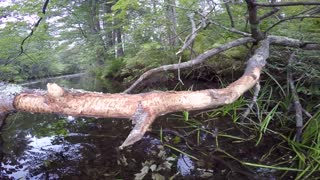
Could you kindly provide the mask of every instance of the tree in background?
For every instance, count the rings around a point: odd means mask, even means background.
[[[88,1],[52,1],[51,12],[41,13],[40,20],[44,15],[48,17],[47,21],[56,16],[60,23],[47,24],[43,23],[33,28],[42,41],[47,37],[54,40],[45,42],[49,44],[55,40],[56,46],[38,46],[35,32],[27,40],[23,39],[21,46],[24,52],[17,50],[21,55],[12,59],[10,49],[6,50],[2,57],[4,62],[1,67],[8,67],[14,63],[21,63],[11,68],[9,72],[25,63],[24,58],[31,60],[29,52],[36,52],[37,48],[41,47],[45,50],[53,49],[50,54],[59,53],[54,55],[55,61],[65,65],[68,60],[59,58],[71,55],[68,59],[72,59],[74,64],[83,61],[84,66],[90,64],[96,66],[105,64],[107,68],[119,62],[124,63],[117,66],[116,70],[125,69],[127,73],[134,69],[139,69],[134,72],[138,74],[148,69],[123,94],[103,94],[66,90],[55,84],[48,84],[48,91],[32,91],[10,85],[5,85],[4,93],[11,92],[9,97],[2,95],[3,103],[1,107],[3,115],[11,110],[17,110],[35,112],[57,112],[65,114],[80,116],[111,117],[120,117],[131,118],[135,126],[121,147],[122,148],[132,144],[141,139],[157,116],[178,111],[190,111],[206,109],[229,104],[235,101],[251,88],[255,87],[253,100],[248,109],[252,108],[259,94],[260,86],[259,82],[261,74],[266,65],[273,64],[267,61],[272,56],[277,56],[277,52],[287,52],[279,57],[289,62],[289,69],[297,58],[303,59],[308,55],[307,62],[318,67],[311,56],[318,56],[320,47],[319,40],[319,2],[303,2],[299,1],[289,2],[265,2],[252,0],[238,1],[165,1],[102,1],[90,0]],[[138,87],[145,80],[157,74],[172,71],[178,71],[178,79],[182,82],[180,78],[180,69],[195,67],[210,60],[219,61],[218,54],[223,54],[223,60],[230,59],[241,59],[246,65],[243,75],[229,85],[220,89],[209,89],[198,91],[160,92],[153,92],[145,94],[128,94]],[[303,122],[301,116],[303,109],[297,91],[294,73],[290,68],[287,79],[294,102],[294,109],[296,113],[296,140],[301,141]],[[304,83],[312,83],[303,75]],[[40,54],[38,58],[41,63],[44,56]],[[25,23],[18,27],[27,29]],[[27,36],[14,32],[21,38]],[[313,106],[313,115],[318,113]],[[261,128],[261,132],[266,131],[265,127]],[[3,35],[9,35],[4,30]],[[18,37],[15,42],[21,42]],[[25,12],[32,12],[29,8]],[[227,50],[235,48],[233,52]],[[282,88],[281,93],[286,94]],[[30,69],[29,66],[22,69]]]

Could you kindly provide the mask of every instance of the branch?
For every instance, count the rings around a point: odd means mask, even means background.
[[[267,29],[265,32],[267,32],[271,30],[273,28],[279,24],[289,20],[297,19],[312,18],[320,18],[320,16],[306,15],[302,16],[293,16],[279,20],[279,21],[268,28]]]
[[[0,115],[12,111],[24,111],[38,113],[57,113],[75,116],[101,117],[130,118],[136,124],[120,148],[123,148],[141,139],[156,117],[172,112],[183,111],[191,111],[207,109],[232,103],[247,91],[257,84],[260,77],[261,71],[266,64],[266,60],[269,56],[269,44],[283,38],[275,37],[270,37],[261,41],[253,56],[248,61],[244,74],[237,80],[225,88],[219,89],[209,89],[197,91],[184,91],[154,92],[130,95],[121,93],[117,94],[106,94],[94,92],[88,92],[76,90],[67,90],[55,84],[47,84],[47,91],[25,89],[20,86],[0,83]],[[241,38],[218,48],[210,50],[204,53],[191,61],[181,64],[184,66],[190,66],[194,63],[199,63],[211,56],[235,46],[254,41],[253,38]],[[167,65],[159,69],[164,70],[169,70],[164,67],[177,68],[173,65]]]
[[[221,28],[234,33],[247,37],[250,37],[251,35],[251,34],[244,32],[238,30],[234,28],[230,28],[226,27],[221,24],[217,23],[216,21],[210,20],[209,19],[209,23],[213,24]]]
[[[197,34],[197,32],[202,26],[203,25],[199,25],[199,26],[197,29],[193,18],[194,14],[189,14],[188,16],[190,20],[192,28],[192,31],[190,35],[186,37],[186,39],[182,47],[176,54],[177,55],[181,54],[181,53],[193,43],[195,38],[196,38]]]
[[[31,30],[31,31],[22,41],[20,45],[20,51],[18,55],[12,59],[7,62],[6,62],[5,66],[6,65],[10,63],[20,56],[24,53],[24,47],[23,47],[25,42],[31,37],[36,30],[43,18],[46,13],[46,10],[50,0],[46,0],[44,3],[44,4],[42,8],[42,15],[35,24]]]
[[[230,20],[231,26],[233,29],[235,27],[233,17],[231,12],[230,7],[228,2],[225,3],[225,4],[228,15]]]
[[[24,89],[20,86],[14,85],[6,85],[2,84],[0,96],[0,113],[5,113],[11,111],[24,111],[38,113],[57,113],[75,116],[105,117],[130,118],[136,124],[120,148],[128,146],[141,139],[156,117],[172,112],[183,111],[191,111],[211,108],[232,103],[240,97],[243,93],[247,91],[255,85],[259,79],[262,67],[264,66],[269,55],[269,40],[264,40],[256,51],[256,54],[249,59],[245,73],[239,79],[223,89],[210,89],[198,91],[188,91],[154,92],[130,95],[126,94],[107,94],[74,90],[67,90],[55,84],[47,84],[47,91]]]
[[[194,66],[194,65],[199,64],[203,62],[207,59],[219,53],[227,50],[231,48],[255,41],[253,40],[255,39],[248,37],[244,38],[241,38],[234,41],[228,43],[217,48],[212,49],[207,51],[193,59],[186,62],[176,64],[166,65],[149,70],[140,76],[129,88],[124,91],[124,93],[128,93],[132,91],[135,88],[144,80],[154,74],[157,73],[165,71],[175,70]]]
[[[276,13],[281,9],[276,7],[274,8],[269,12],[263,15],[259,18],[259,22],[260,21],[271,16]]]
[[[249,13],[249,20],[252,36],[254,38],[259,41],[260,40],[264,39],[264,33],[263,35],[259,27],[259,23],[260,23],[257,13],[257,6],[255,4],[255,0],[245,0],[247,4],[247,8]]]
[[[289,58],[288,63],[289,68],[288,73],[288,79],[291,91],[293,97],[294,105],[296,113],[296,139],[299,143],[301,141],[301,137],[303,125],[302,112],[302,108],[301,103],[300,103],[298,94],[297,94],[293,79],[292,74],[292,69],[291,71],[292,65],[293,60],[294,62],[294,58],[295,54],[293,53],[292,53]]]
[[[256,6],[267,7],[271,7],[286,6],[292,6],[307,5],[320,5],[320,2],[282,2],[268,3],[254,2],[255,7]]]
[[[316,42],[311,42],[301,41],[299,40],[286,37],[278,36],[269,36],[268,38],[270,39],[271,43],[271,44],[285,46],[289,47],[298,48],[306,50],[320,50],[320,43]]]
[[[258,97],[261,87],[259,82],[257,82],[257,84],[255,86],[254,90],[254,94],[252,100],[247,109],[243,112],[242,116],[241,120],[242,118],[242,121],[247,117],[255,104],[257,105],[257,102]],[[259,109],[258,109],[259,107],[257,106],[257,115],[259,118]]]

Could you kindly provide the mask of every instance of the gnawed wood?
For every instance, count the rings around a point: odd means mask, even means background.
[[[232,103],[236,100],[245,92],[254,86],[259,79],[262,68],[265,64],[269,54],[269,40],[267,39],[261,42],[261,46],[256,50],[256,54],[248,60],[247,68],[243,76],[225,88],[221,89],[211,89],[196,91],[182,91],[154,92],[138,94],[106,94],[94,92],[88,92],[64,89],[56,84],[47,84],[48,91],[20,89],[11,102],[7,101],[4,103],[11,104],[10,108],[5,105],[0,106],[0,111],[5,112],[9,110],[25,111],[37,113],[58,113],[75,116],[103,117],[126,118],[130,118],[134,121],[135,126],[120,148],[130,145],[141,139],[156,117],[172,112],[183,111],[189,111],[206,109]]]
[[[180,111],[190,111],[207,109],[232,103],[248,90],[252,88],[259,80],[262,68],[266,65],[266,60],[269,56],[269,44],[284,44],[312,49],[316,46],[312,43],[312,47],[292,39],[274,36],[270,37],[260,42],[259,48],[257,48],[254,55],[248,60],[246,69],[242,77],[225,88],[221,89],[209,89],[197,91],[183,91],[153,92],[138,94],[107,94],[65,89],[55,84],[47,84],[48,91],[24,89],[21,86],[2,84],[1,94],[0,113],[6,113],[13,110],[40,113],[58,113],[75,116],[102,117],[125,118],[130,118],[134,121],[135,126],[120,148],[130,145],[141,139],[155,119],[157,117],[168,113]],[[246,42],[251,42],[251,38],[242,38],[241,41],[235,41],[218,49],[207,52],[195,59],[198,62],[203,60],[213,54],[217,53],[236,45],[242,44]],[[193,61],[186,63],[191,65]],[[176,66],[169,66],[174,69]]]

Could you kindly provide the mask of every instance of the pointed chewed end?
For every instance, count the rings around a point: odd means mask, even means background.
[[[52,97],[59,98],[57,97],[61,97],[63,96],[65,92],[63,88],[54,83],[48,83],[47,86],[48,95]]]
[[[156,116],[152,116],[146,113],[147,114],[142,115],[138,122],[137,122],[132,130],[126,139],[123,143],[119,148],[122,150],[123,148],[133,144],[141,139],[143,139],[142,138],[147,130],[148,130],[150,126],[153,122],[154,121]]]
[[[140,140],[143,136],[145,132],[138,132],[134,130],[132,130],[126,139],[123,143],[119,148],[122,150],[125,147],[131,145]]]

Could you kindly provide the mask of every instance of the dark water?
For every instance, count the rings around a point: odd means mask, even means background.
[[[158,118],[151,131],[146,134],[143,139],[132,146],[120,151],[118,148],[125,139],[132,127],[131,122],[126,119],[103,119],[75,117],[53,114],[33,114],[21,112],[12,115],[7,119],[0,135],[0,179],[135,179],[163,179],[211,179],[274,179],[273,175],[274,171],[267,169],[260,169],[264,173],[259,173],[257,169],[253,170],[239,165],[239,163],[222,153],[217,152],[217,140],[214,134],[221,130],[225,134],[246,136],[233,125],[232,120],[222,119],[215,119],[203,124],[191,123],[192,119],[185,123],[183,113],[177,113]],[[121,92],[121,84],[114,82],[100,81],[87,75],[79,77],[47,80],[51,82],[55,82],[67,88],[72,88],[105,92]],[[232,144],[235,139],[219,138],[221,148],[232,152],[235,156],[247,160],[253,160],[263,155],[263,152],[249,148],[244,148],[243,144]],[[29,85],[29,88],[40,88],[45,89],[47,81],[44,81]],[[245,147],[254,147],[254,144],[247,143]],[[208,133],[199,130],[204,128]],[[200,120],[205,117],[197,116]]]

